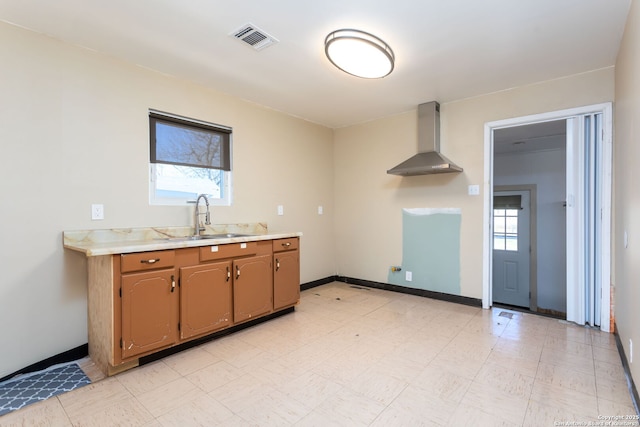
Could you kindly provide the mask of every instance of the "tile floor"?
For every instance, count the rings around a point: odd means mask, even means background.
[[[555,426],[558,421],[598,422],[598,416],[635,415],[613,335],[547,318],[500,309],[488,310],[374,289],[367,289],[336,282],[304,291],[296,312],[118,375],[0,417],[0,425],[75,426],[289,426],[429,426],[433,425],[478,426]],[[100,376],[85,362],[89,377]]]

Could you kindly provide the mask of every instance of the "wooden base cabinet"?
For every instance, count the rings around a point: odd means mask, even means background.
[[[277,239],[278,245],[270,240],[254,241],[155,251],[90,257],[88,263],[89,283],[88,296],[89,314],[89,353],[91,358],[106,375],[113,375],[136,366],[140,358],[156,352],[292,306],[299,301],[299,264],[298,239]]]
[[[180,269],[181,338],[185,339],[216,331],[232,324],[232,284],[231,277],[232,261],[225,261],[190,267],[185,267]]]
[[[299,238],[292,238],[290,239],[279,239],[273,241],[274,261],[273,275],[274,279],[274,288],[273,305],[275,310],[292,306],[298,303],[300,298],[300,279],[299,256]]]
[[[120,301],[114,312],[114,322],[117,326],[114,335],[114,354],[120,352],[114,359],[118,361],[148,353],[171,346],[178,342],[178,293],[176,288],[177,278],[174,267],[175,261],[175,250],[167,250],[141,253],[124,254],[114,256],[118,262],[114,262],[114,273],[116,278],[113,289]]]
[[[270,313],[273,309],[273,290],[271,254],[235,260],[233,263],[233,274],[234,322],[237,323],[241,322]]]
[[[176,290],[176,278],[173,268],[147,272],[123,275],[121,284],[122,322],[122,329],[121,346],[123,359],[176,344],[178,338],[178,312],[177,308],[178,294]]]

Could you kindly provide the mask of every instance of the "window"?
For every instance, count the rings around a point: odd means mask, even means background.
[[[198,194],[206,194],[213,205],[231,205],[231,128],[161,112],[150,110],[149,114],[150,134],[150,203],[160,205],[182,205],[195,201]]]
[[[494,250],[518,251],[518,213],[521,209],[521,196],[517,195],[512,196],[498,196],[494,197],[494,225],[493,229],[494,239]]]

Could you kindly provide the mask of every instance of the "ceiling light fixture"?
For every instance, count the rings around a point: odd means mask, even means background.
[[[349,74],[359,77],[372,79],[385,77],[393,71],[395,59],[393,51],[383,40],[371,34],[356,29],[341,29],[332,32],[325,38],[325,52],[328,58],[336,67]]]

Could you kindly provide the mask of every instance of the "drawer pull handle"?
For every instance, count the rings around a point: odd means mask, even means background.
[[[174,275],[171,275],[171,293],[173,293],[175,289],[176,284]]]
[[[240,271],[239,266],[236,265],[236,279],[239,279],[240,275]]]
[[[231,276],[231,272],[229,266],[226,267],[227,273],[226,281],[228,282],[230,280]]]
[[[279,259],[276,259],[276,270],[277,272],[280,268],[280,263]]]
[[[287,243],[282,243],[283,248],[284,247],[288,247],[291,246],[291,243],[289,242],[285,242]]]
[[[160,258],[155,258],[157,259],[140,260],[141,263],[144,264],[153,264],[160,261]]]

